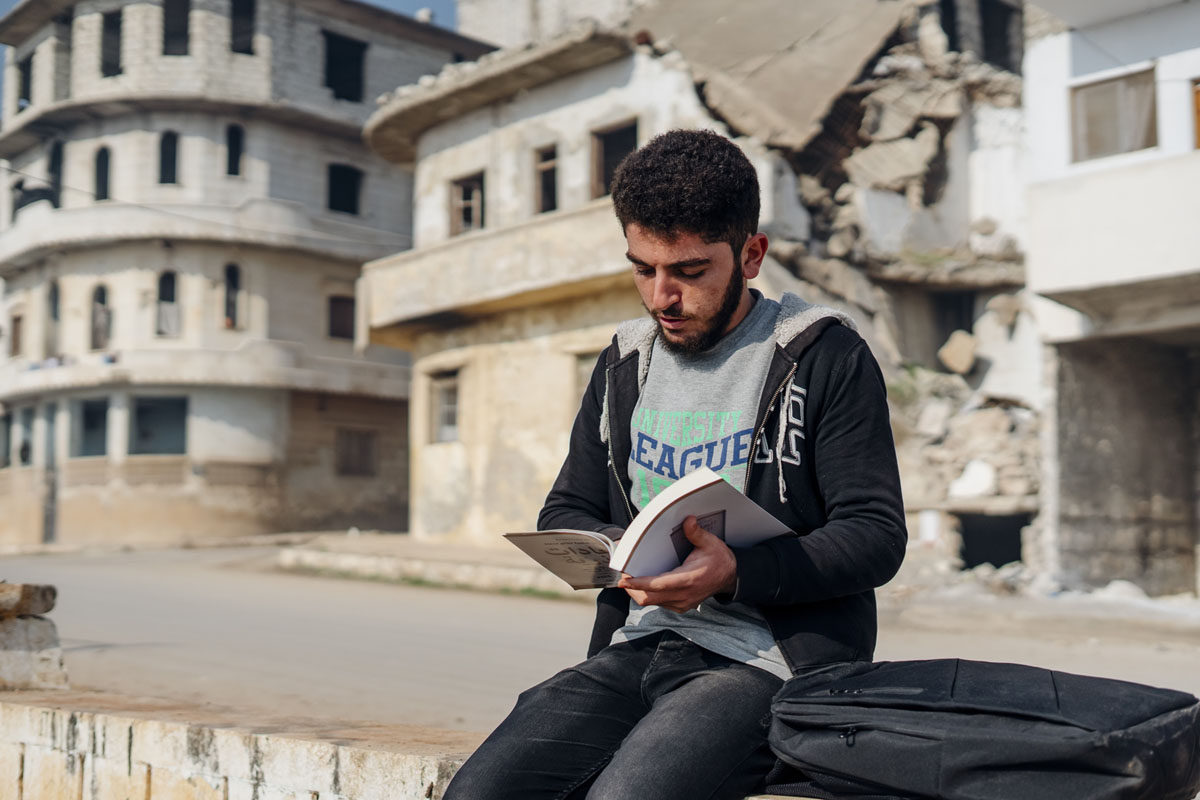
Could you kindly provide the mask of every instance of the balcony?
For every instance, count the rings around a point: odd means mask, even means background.
[[[371,396],[389,399],[408,398],[410,369],[405,366],[354,359],[309,356],[299,342],[261,341],[249,342],[235,350],[131,350],[95,354],[63,362],[53,360],[32,364],[23,360],[12,360],[0,365],[0,399],[6,403],[34,395],[90,389],[109,385],[210,386],[282,389]]]
[[[1032,186],[1030,190],[1030,245],[1027,266],[1030,289],[1086,313],[1099,322],[1148,314],[1164,322],[1169,308],[1200,305],[1200,228],[1194,223],[1195,209],[1200,203],[1200,151],[1183,155],[1089,172]]]
[[[586,295],[625,283],[629,275],[625,240],[607,197],[579,209],[545,214],[519,225],[461,235],[436,245],[402,253],[366,265],[360,285],[360,302],[365,307],[372,341],[408,348],[417,334],[497,312]]]

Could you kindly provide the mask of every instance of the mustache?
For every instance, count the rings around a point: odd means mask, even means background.
[[[668,308],[656,311],[651,311],[651,315],[657,319],[663,317],[670,317],[676,319],[691,319],[690,315],[686,315],[682,313],[682,307],[678,305],[674,305]]]

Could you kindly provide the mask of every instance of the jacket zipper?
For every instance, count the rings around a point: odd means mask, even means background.
[[[742,493],[748,497],[749,486],[754,458],[756,454],[760,435],[764,429],[771,410],[777,401],[784,388],[792,378],[797,370],[799,363],[793,363],[792,367],[777,388],[769,404],[763,418],[759,423],[752,438],[750,452],[750,461],[747,467]]]
[[[611,367],[606,367],[606,398],[609,403],[608,414],[609,412],[610,426],[607,444],[609,465],[626,507],[630,522],[635,516],[615,463],[615,456],[613,448],[613,433],[611,429],[611,422],[614,418],[612,406],[614,401],[611,391]]]

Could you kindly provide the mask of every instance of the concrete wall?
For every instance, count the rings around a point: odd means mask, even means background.
[[[1095,586],[1119,578],[1133,581],[1154,595],[1196,590],[1195,452],[1193,434],[1198,383],[1195,368],[1185,351],[1136,340],[1110,340],[1059,345],[1057,372],[1057,462],[1058,490],[1057,549],[1061,554],[1063,578],[1072,585]]]
[[[457,27],[461,33],[504,47],[509,47],[549,38],[565,30],[572,22],[587,17],[610,26],[618,25],[626,18],[635,4],[633,0],[458,0],[456,5]]]

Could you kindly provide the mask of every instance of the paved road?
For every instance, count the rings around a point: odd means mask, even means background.
[[[239,707],[248,713],[420,725],[486,732],[504,716],[519,691],[582,657],[592,614],[589,604],[279,574],[262,571],[275,553],[267,548],[0,558],[0,579],[57,584],[61,600],[52,617],[58,625],[73,686]],[[999,617],[1007,611],[974,612],[968,624],[954,601],[926,608],[921,625],[907,625],[888,612],[877,656],[886,659],[950,656],[1031,663],[1067,670],[1130,679],[1200,693],[1200,637],[1177,641],[1137,635],[1114,636],[1102,617],[1058,626],[1049,634],[1034,621],[1025,629]]]

